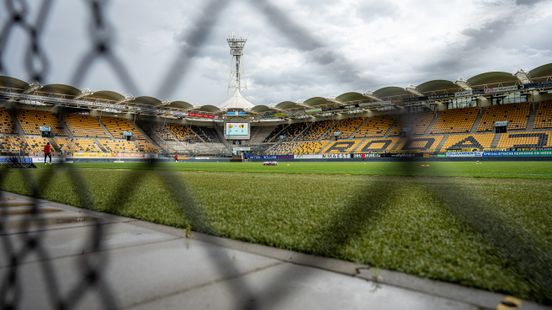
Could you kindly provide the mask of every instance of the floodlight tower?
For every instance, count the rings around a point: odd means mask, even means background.
[[[235,66],[230,87],[235,86],[236,90],[241,91],[241,57],[243,54],[243,49],[247,39],[242,37],[232,36],[226,39],[230,48],[230,54],[232,55],[235,65]]]

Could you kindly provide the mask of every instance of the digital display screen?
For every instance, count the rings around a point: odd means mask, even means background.
[[[225,123],[225,138],[230,139],[249,139],[250,137],[250,124],[241,122],[240,123],[234,122],[227,122],[229,123]]]

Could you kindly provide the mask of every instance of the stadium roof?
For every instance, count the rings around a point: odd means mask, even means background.
[[[272,111],[278,111],[278,109],[274,107],[272,107],[265,105],[257,105],[251,109],[252,112],[259,113],[267,112]]]
[[[289,101],[283,101],[285,102],[281,102],[276,105],[275,108],[282,110],[298,110],[305,109],[306,107],[302,105],[295,102]]]
[[[157,106],[162,104],[162,101],[156,98],[149,96],[141,96],[128,101],[127,104],[130,105],[134,105],[139,104],[153,106]]]
[[[13,90],[21,90],[17,92],[22,92],[29,88],[30,84],[26,82],[13,77],[5,76],[0,76],[0,87],[9,88]]]
[[[340,102],[342,103],[346,103],[350,102],[359,101],[369,102],[378,101],[378,99],[370,95],[358,93],[359,92],[348,92],[342,94],[335,98],[335,100]]]
[[[549,63],[535,68],[528,73],[528,77],[532,80],[539,80],[543,79],[552,78],[552,63]]]
[[[193,108],[193,105],[187,102],[183,101],[173,101],[163,107],[173,109],[180,110],[188,110]]]
[[[208,112],[213,113],[220,112],[221,110],[221,109],[213,105],[205,105],[192,109],[195,110],[203,112]]]
[[[435,93],[451,92],[455,92],[462,91],[463,88],[451,81],[447,80],[433,80],[422,83],[415,88],[419,92],[425,95]]]
[[[149,107],[163,109],[186,111],[190,110],[211,113],[217,113],[229,109],[238,109],[249,110],[255,113],[305,110],[313,108],[342,107],[351,104],[362,103],[362,107],[374,110],[384,110],[392,108],[398,102],[388,102],[392,99],[404,100],[405,103],[418,104],[417,97],[436,95],[451,95],[466,88],[481,88],[499,86],[507,86],[533,82],[552,80],[552,62],[533,69],[526,74],[522,69],[515,74],[504,72],[486,72],[473,76],[466,81],[432,80],[406,88],[395,86],[382,87],[372,93],[346,92],[334,98],[316,97],[309,98],[302,103],[288,101],[280,102],[274,106],[264,105],[254,105],[242,96],[239,91],[235,91],[233,95],[218,107],[214,105],[195,106],[189,102],[178,100],[167,102],[163,102],[157,98],[149,96],[129,97],[114,91],[106,90],[92,92],[87,90],[83,91],[73,86],[64,84],[52,84],[42,85],[35,83],[29,83],[13,77],[5,76],[0,76],[0,89],[6,97],[35,95],[51,97],[60,97],[68,100],[101,101],[108,103],[126,104],[130,108],[144,108]]]
[[[49,96],[50,95],[60,95],[64,97],[70,98],[74,98],[81,94],[81,90],[70,85],[62,84],[49,84],[41,87],[34,92],[36,94]]]
[[[102,90],[104,91],[97,91],[82,97],[84,99],[94,99],[101,100],[116,101],[116,102],[125,100],[125,98],[122,94],[112,91],[106,90]]]
[[[485,72],[487,73],[482,73],[472,77],[467,80],[467,83],[472,87],[484,86],[501,84],[504,85],[510,85],[519,84],[520,80],[517,77],[510,73],[504,72]]]
[[[324,106],[331,105],[338,105],[341,103],[337,101],[332,99],[321,97],[313,97],[304,101],[303,104],[304,105],[312,107]]]
[[[397,97],[412,96],[413,94],[409,92],[405,89],[400,87],[394,86],[387,86],[389,87],[384,87],[377,90],[373,92],[373,95],[377,97],[382,99],[384,98]]]

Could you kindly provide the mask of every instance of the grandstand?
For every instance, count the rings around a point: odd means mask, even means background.
[[[543,102],[539,103],[535,119],[535,123],[534,127],[535,129],[546,128],[552,128],[552,101],[545,101],[547,102]]]
[[[47,111],[35,110],[20,110],[17,114],[18,120],[21,127],[25,134],[34,135],[41,135],[40,126],[47,126],[51,128],[51,132],[57,135],[66,135],[65,131],[63,127],[55,115]]]
[[[501,134],[498,144],[498,149],[529,149],[548,148],[552,148],[552,131],[540,131],[538,132],[517,132]]]
[[[365,120],[366,119],[362,118],[356,117],[358,118],[353,118],[338,120],[333,130],[333,132],[331,132],[324,137],[327,138],[332,138],[332,134],[335,132],[339,132],[340,133],[339,137],[342,138],[350,138],[353,133],[362,125]]]
[[[384,136],[396,121],[395,119],[389,116],[375,116],[377,117],[367,118],[365,121],[357,130],[353,135],[354,138],[369,137],[380,136]]]
[[[292,152],[295,155],[303,155],[314,154],[318,154],[323,146],[328,142],[326,141],[305,141],[307,142],[302,142],[295,146],[295,147]]]
[[[193,131],[191,127],[177,124],[167,124],[165,127],[169,132],[177,141],[186,142],[199,142],[200,140],[199,136]]]
[[[84,137],[109,138],[109,135],[96,118],[88,115],[82,114],[69,114],[66,119],[67,124],[70,131],[73,136]]]
[[[438,113],[437,119],[431,131],[432,134],[441,133],[455,133],[470,132],[476,119],[478,115],[478,109],[474,108],[469,108],[465,109],[455,109],[443,111]]]
[[[141,132],[130,120],[122,118],[106,117],[101,117],[100,121],[113,137],[118,138],[123,138],[123,133],[126,131],[132,133],[134,139],[143,140],[145,139]]]
[[[552,74],[552,64],[548,64],[525,73],[487,72],[460,82],[437,80],[423,83],[411,90],[398,87],[385,87],[370,93],[363,94],[351,92],[340,95],[334,99],[315,97],[300,103],[287,101],[271,106],[255,106],[245,113],[251,120],[251,139],[236,144],[256,154],[301,155],[321,155],[410,152],[432,154],[455,151],[479,151],[520,149],[531,150],[545,150],[552,147],[549,140],[552,123],[552,83],[548,82]],[[20,89],[0,90],[0,97],[4,100],[0,109],[0,137],[2,153],[40,153],[44,142],[51,142],[55,151],[73,156],[142,156],[146,153],[229,156],[236,145],[223,137],[224,112],[214,106],[197,107],[182,101],[161,105],[161,101],[147,96],[134,98],[125,103],[126,97],[111,91],[105,91],[80,94],[78,88],[38,87],[10,77],[0,77],[0,85],[17,85]],[[48,93],[70,88],[76,104],[56,101],[56,97]],[[24,102],[27,94],[43,98],[39,107]],[[50,126],[53,137],[41,138],[40,126]],[[499,122],[507,122],[507,126],[498,132],[495,126]],[[123,139],[123,132],[132,132],[130,141]],[[98,109],[97,102],[103,100],[107,109]],[[63,107],[54,111],[53,105]]]
[[[471,151],[475,150],[480,151],[492,148],[492,143],[495,137],[495,134],[489,133],[479,133],[477,134],[469,134],[449,135],[444,144],[442,148],[445,150],[457,150],[462,151],[466,150]]]
[[[11,134],[9,133],[14,133],[13,122],[11,117],[6,109],[2,108],[0,108],[0,133]]]
[[[507,129],[509,130],[526,129],[528,120],[530,113],[530,104],[509,104],[507,105],[502,105],[492,106],[484,109],[483,115],[477,131],[490,131],[494,130],[494,124],[498,121],[508,121]]]
[[[326,133],[334,126],[335,122],[334,120],[322,120],[324,121],[319,121],[314,123],[310,126],[309,130],[304,132],[301,136],[297,138],[306,141],[319,140],[323,137],[326,137]]]

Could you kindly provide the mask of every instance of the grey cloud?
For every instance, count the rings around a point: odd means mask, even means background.
[[[356,65],[347,60],[343,55],[336,53],[332,47],[327,46],[315,38],[314,35],[291,18],[269,1],[254,1],[249,1],[255,6],[265,15],[272,25],[278,29],[293,45],[296,48],[303,51],[306,58],[319,64],[339,82],[352,83],[367,83],[370,81],[365,81],[358,70]]]
[[[469,28],[464,30],[462,34],[469,38],[466,44],[463,49],[468,50],[480,48],[484,48],[490,45],[499,38],[506,32],[510,29],[513,23],[513,22],[509,15],[507,18],[501,18],[497,20],[492,21],[485,24],[480,28]]]
[[[538,3],[543,2],[550,1],[548,0],[516,0],[516,5],[531,6],[532,6]]]
[[[518,22],[526,11],[536,10],[550,0],[530,1],[526,0],[484,1],[482,9],[491,20],[480,26],[469,25],[462,33],[462,41],[452,42],[446,49],[429,52],[416,59],[407,56],[415,46],[380,57],[359,57],[359,46],[334,37],[321,37],[321,33],[331,34],[328,29],[346,30],[349,20],[353,26],[368,25],[373,19],[394,18],[388,22],[395,23],[399,8],[388,1],[363,0],[349,11],[337,12],[335,7],[350,4],[330,0],[295,2],[291,8],[297,12],[308,10],[318,16],[313,21],[302,19],[280,8],[278,2],[266,0],[227,1],[223,0],[189,0],[184,4],[177,0],[163,4],[136,0],[138,3],[114,2],[110,4],[109,20],[115,25],[116,51],[123,59],[133,77],[142,86],[140,94],[156,95],[166,99],[183,99],[199,104],[216,104],[224,100],[231,65],[229,52],[225,41],[226,35],[235,32],[249,36],[244,60],[245,76],[253,86],[244,94],[255,98],[255,103],[271,103],[315,96],[335,96],[347,91],[375,89],[384,84],[407,85],[411,83],[437,78],[455,79],[460,75],[468,76],[485,70],[522,65],[525,70],[548,61],[552,55],[552,41],[547,39],[552,22],[546,20],[527,26]],[[90,48],[88,29],[90,14],[80,1],[56,1],[43,41],[52,64],[50,82],[67,83],[78,62],[78,58]],[[124,90],[108,65],[100,62],[93,67],[83,86],[94,89]],[[26,45],[24,35],[18,34],[4,55],[4,62],[10,64],[10,74],[26,78],[24,62],[19,53]],[[390,44],[402,36],[392,36],[388,45],[384,39],[370,46],[366,42],[362,49],[387,48],[402,44]],[[164,78],[170,78],[172,92],[154,92]],[[513,63],[503,63],[491,57],[504,49],[513,57],[502,57]],[[430,6],[421,1],[412,10],[412,14],[423,13]],[[512,15],[498,18],[496,12],[512,7]],[[161,34],[162,47],[155,46],[157,33]],[[356,61],[347,58],[341,50],[352,54]],[[339,22],[325,29],[324,18],[330,23]],[[0,10],[0,25],[7,15]],[[271,72],[274,62],[279,65],[277,72]],[[278,58],[285,54],[285,61]],[[161,19],[168,15],[167,22]]]
[[[393,18],[393,17],[397,16],[397,7],[393,3],[386,1],[382,1],[374,0],[372,1],[363,1],[356,10],[357,16],[362,19],[368,22],[381,18],[389,17]]]

